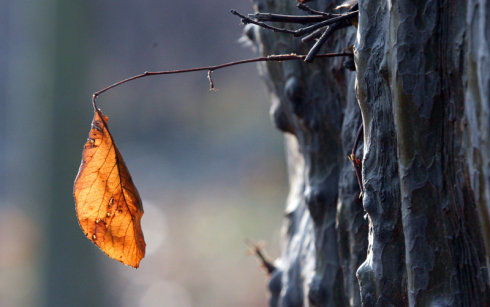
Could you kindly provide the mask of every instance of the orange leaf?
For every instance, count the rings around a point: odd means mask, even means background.
[[[74,186],[74,193],[79,224],[87,238],[93,242],[110,257],[130,266],[137,268],[145,253],[145,243],[140,223],[143,212],[141,199],[122,157],[108,129],[108,117],[102,114],[100,110],[96,109],[88,140],[83,149],[82,162]]]

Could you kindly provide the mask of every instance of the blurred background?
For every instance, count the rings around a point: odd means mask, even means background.
[[[278,257],[283,205],[287,191],[282,139],[269,120],[266,92],[253,63],[216,71],[213,75],[217,91],[210,92],[205,72],[146,78],[132,82],[100,96],[98,105],[110,119],[111,131],[139,189],[145,211],[142,221],[148,251],[137,271],[107,257],[85,238],[77,223],[72,187],[81,159],[81,152],[89,131],[93,114],[90,99],[93,92],[121,79],[148,70],[166,70],[212,65],[255,56],[252,50],[237,43],[243,28],[239,20],[229,13],[230,9],[252,12],[250,0],[231,1],[83,0],[2,0],[0,5],[0,189],[0,306],[266,306],[266,278],[255,258],[246,254],[245,239],[267,242],[266,249],[271,257]]]

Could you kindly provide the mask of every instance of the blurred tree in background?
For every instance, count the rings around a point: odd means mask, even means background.
[[[91,93],[115,81],[146,70],[171,69],[214,64],[252,56],[251,52],[238,43],[242,30],[240,22],[229,13],[229,4],[218,1],[117,1],[18,1],[0,2],[0,64],[4,73],[0,75],[0,127],[4,141],[0,145],[0,242],[0,306],[160,306],[164,301],[169,306],[264,306],[263,274],[252,257],[246,256],[244,239],[277,241],[286,182],[281,137],[271,129],[263,87],[257,79],[254,65],[221,71],[214,76],[218,92],[209,92],[205,73],[137,81],[101,97],[100,106],[110,118],[111,130],[123,154],[142,196],[146,214],[142,222],[148,246],[146,257],[137,271],[109,259],[84,237],[76,221],[72,188],[91,120]],[[249,1],[242,1],[234,6],[243,10],[250,8]],[[278,243],[268,247],[271,253],[278,253]]]

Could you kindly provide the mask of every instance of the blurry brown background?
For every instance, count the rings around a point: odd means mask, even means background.
[[[248,1],[189,0],[175,1],[3,0],[0,4],[0,178],[0,306],[266,306],[265,278],[255,259],[246,255],[245,239],[266,241],[269,254],[276,257],[279,252],[278,240],[286,189],[285,164],[283,160],[282,138],[269,121],[267,98],[254,64],[215,71],[213,76],[217,91],[209,92],[206,72],[141,79],[101,95],[99,105],[110,118],[111,131],[130,169],[143,200],[145,211],[142,222],[147,244],[147,254],[137,271],[108,258],[84,237],[76,221],[72,187],[92,118],[91,93],[121,79],[148,70],[162,70],[211,65],[255,56],[253,52],[237,43],[243,29],[239,20],[229,13],[230,8],[250,13],[252,4]]]

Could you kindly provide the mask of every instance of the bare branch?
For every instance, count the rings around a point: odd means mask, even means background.
[[[328,19],[329,17],[322,15],[309,15],[311,16],[292,15],[274,14],[268,13],[258,13],[254,14],[249,14],[248,17],[259,21],[281,22],[288,23],[301,23],[299,24],[312,23],[322,21]]]
[[[267,24],[263,22],[257,21],[243,15],[234,10],[231,10],[231,13],[241,18],[244,24],[250,23],[255,24],[259,26],[273,31],[282,33],[291,34],[296,37],[299,37],[310,33],[318,29],[326,26],[332,24],[345,20],[358,15],[358,11],[354,11],[343,14],[339,16],[333,17],[323,21],[314,24],[310,26],[305,27],[294,30],[291,30],[283,28],[274,27]]]
[[[285,54],[283,55],[271,55],[264,57],[260,57],[225,63],[217,65],[177,70],[155,71],[154,72],[146,71],[144,73],[133,76],[117,82],[94,93],[92,99],[93,107],[97,110],[96,100],[98,96],[107,91],[114,88],[131,81],[149,76],[173,74],[202,71],[208,71],[208,78],[210,76],[212,71],[232,66],[249,63],[260,62],[278,62],[296,60],[304,60],[307,55]],[[336,57],[353,56],[353,54],[349,52],[343,52],[341,53],[331,53],[316,55],[316,58],[327,58]],[[210,81],[211,88],[215,88],[210,77]]]
[[[324,15],[322,16],[329,17],[333,17],[340,16],[340,14],[333,14],[320,11],[312,9],[312,8],[307,5],[303,3],[298,3],[297,6],[299,9],[311,14]]]

